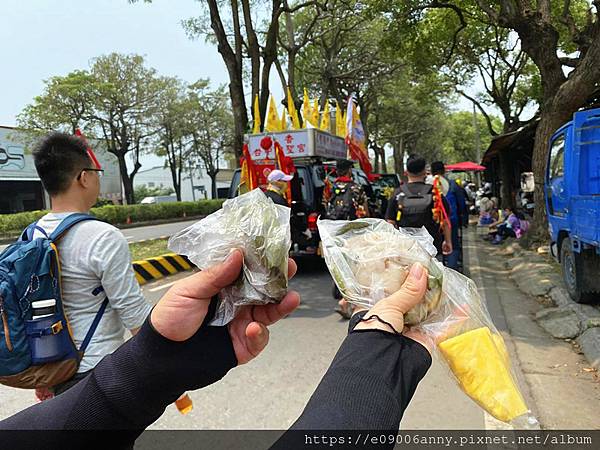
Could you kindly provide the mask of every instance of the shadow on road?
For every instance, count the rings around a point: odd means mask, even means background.
[[[292,317],[320,318],[332,315],[337,315],[334,310],[337,302],[333,298],[332,293],[333,281],[322,258],[299,258],[295,259],[298,266],[298,272],[294,278],[290,283],[290,288],[299,292],[301,296],[301,306],[293,313]]]

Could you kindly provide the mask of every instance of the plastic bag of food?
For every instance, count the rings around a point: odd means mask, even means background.
[[[497,419],[515,424],[522,428],[535,428],[538,423],[528,410],[515,378],[503,339],[495,327],[473,281],[459,273],[442,265],[435,258],[435,250],[431,236],[423,229],[397,229],[392,225],[380,219],[360,219],[353,221],[318,220],[318,224],[325,260],[335,282],[343,296],[351,303],[368,307],[399,289],[406,278],[412,264],[418,261],[429,270],[429,284],[424,301],[405,314],[405,324],[417,327],[434,343],[462,390],[486,411]]]
[[[290,209],[273,203],[259,188],[224,202],[221,209],[176,234],[169,239],[168,248],[175,252],[187,256],[198,268],[203,269],[224,261],[232,250],[241,249],[244,254],[243,268],[239,279],[232,285],[222,290],[220,294],[220,303],[211,325],[224,325],[232,321],[238,307],[245,305],[260,305],[280,302],[287,292],[288,284],[288,256],[291,245],[290,228]]]
[[[405,320],[407,325],[413,325],[422,322],[439,303],[441,295],[443,265],[433,258],[436,251],[431,237],[424,228],[418,229],[397,230],[393,225],[378,219],[360,219],[355,221],[319,220],[318,225],[323,245],[323,253],[330,272],[343,297],[352,303],[370,308],[378,301],[397,291],[403,284],[413,263],[418,261],[429,270],[429,288],[425,297],[425,301],[406,314]]]

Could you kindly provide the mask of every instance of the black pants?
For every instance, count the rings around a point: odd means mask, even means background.
[[[72,378],[62,383],[56,385],[51,388],[55,396],[60,394],[66,391],[76,385],[80,381],[86,377],[91,373],[91,369],[90,371],[75,374]]]
[[[516,237],[516,235],[513,229],[512,228],[508,228],[506,224],[502,224],[498,226],[497,230],[497,234],[501,236],[503,240],[504,239],[508,237]]]

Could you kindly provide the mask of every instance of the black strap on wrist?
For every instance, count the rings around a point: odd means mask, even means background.
[[[367,322],[372,320],[376,320],[386,325],[397,335],[401,335],[401,333],[396,330],[393,325],[383,319],[379,316],[375,314],[374,314],[367,317],[363,317],[359,319],[359,322]]]

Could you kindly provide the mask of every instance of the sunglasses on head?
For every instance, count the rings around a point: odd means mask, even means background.
[[[81,170],[77,178],[78,181],[81,177],[82,173],[86,171],[90,171],[97,172],[100,179],[103,176],[104,172],[104,170],[103,169],[91,168],[85,168]]]

